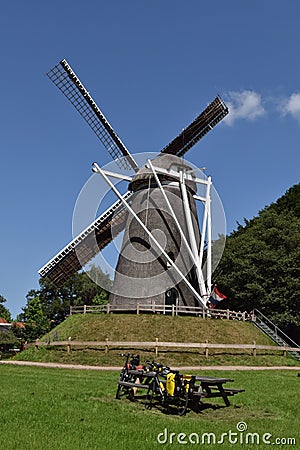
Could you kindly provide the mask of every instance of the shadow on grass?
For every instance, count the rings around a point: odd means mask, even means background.
[[[233,406],[219,405],[211,403],[203,403],[198,400],[189,400],[187,407],[184,399],[180,398],[171,398],[166,401],[162,401],[162,399],[156,397],[156,398],[151,399],[145,395],[133,395],[130,393],[126,394],[123,394],[118,401],[126,400],[132,403],[136,403],[137,405],[141,405],[147,410],[151,411],[156,411],[165,415],[174,416],[180,416],[192,413],[197,415],[202,413],[206,411],[222,411],[229,408],[239,409],[239,406]]]

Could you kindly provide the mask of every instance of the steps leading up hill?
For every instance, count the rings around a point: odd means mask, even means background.
[[[285,346],[288,348],[300,348],[296,343],[279,328],[275,324],[259,311],[256,308],[253,312],[253,321],[254,325],[266,335],[271,338],[274,342],[280,346]],[[288,350],[289,354],[299,361],[300,361],[300,353],[292,350]]]

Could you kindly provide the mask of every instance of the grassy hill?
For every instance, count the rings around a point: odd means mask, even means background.
[[[69,317],[48,335],[52,341],[55,332],[59,340],[64,340],[70,337],[74,340],[81,340],[85,341],[96,340],[102,341],[106,339],[122,341],[154,341],[157,336],[161,341],[180,342],[205,342],[206,338],[209,342],[222,343],[252,343],[254,339],[261,344],[268,344],[270,340],[261,333],[251,324],[247,322],[242,322],[222,320],[208,320],[200,318],[179,316],[174,317],[162,315],[100,314],[94,314],[78,315],[80,314]]]
[[[68,318],[40,340],[67,340],[70,336],[72,340],[89,341],[103,341],[107,338],[111,341],[154,341],[156,337],[160,341],[177,342],[192,342],[229,343],[251,344],[272,345],[271,341],[250,323],[244,322],[178,316],[148,315],[88,314],[84,315],[74,315]],[[267,351],[259,351],[256,358],[251,355],[251,351],[229,350],[210,350],[210,357],[206,359],[203,350],[161,350],[158,358],[160,362],[170,365],[234,364],[293,365],[295,361],[289,357],[284,358],[277,352]],[[119,349],[112,349],[106,354],[103,349],[84,347],[77,348],[68,354],[65,347],[50,347],[37,349],[33,348],[27,350],[18,355],[17,359],[85,364],[118,365],[122,364],[118,355],[122,351],[132,350],[127,348]],[[143,360],[155,358],[155,353],[142,348],[133,351],[140,354]]]

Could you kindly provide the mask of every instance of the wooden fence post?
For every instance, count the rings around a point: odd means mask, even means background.
[[[109,314],[110,312],[110,306],[109,302],[106,306],[106,313]]]
[[[202,318],[205,319],[205,310],[203,307],[202,312]]]
[[[175,312],[174,309],[174,304],[172,304],[172,316],[174,317],[175,314],[173,313]]]
[[[136,310],[138,316],[139,314],[139,305],[140,307],[139,302],[137,302],[137,309]]]
[[[156,358],[158,355],[158,339],[156,336],[156,341],[155,352]]]
[[[226,315],[228,321],[230,318],[230,313],[229,309],[226,310]]]
[[[67,353],[70,353],[71,351],[71,337],[69,337],[68,340],[67,349]]]
[[[108,353],[109,349],[108,338],[106,338],[105,351],[105,353]]]
[[[256,341],[253,341],[253,356],[256,357],[257,352],[256,345]]]
[[[284,357],[288,356],[287,355],[287,351],[286,347],[284,347],[283,354]]]
[[[38,337],[35,341],[35,348],[38,349],[38,344],[39,340]]]
[[[209,354],[208,346],[206,346],[205,349],[205,357],[208,358]],[[208,344],[208,340],[206,340],[205,343]]]
[[[84,305],[83,314],[86,314],[86,305]]]

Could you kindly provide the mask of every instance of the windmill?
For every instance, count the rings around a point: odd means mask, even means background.
[[[62,284],[78,271],[102,250],[123,230],[124,234],[113,285],[113,291],[110,295],[110,303],[132,305],[143,298],[143,303],[174,304],[193,306],[198,305],[205,307],[211,288],[211,231],[210,200],[211,178],[199,178],[182,157],[191,148],[228,114],[228,109],[220,97],[216,97],[196,119],[173,140],[161,150],[158,156],[139,168],[135,159],[118,136],[66,60],[62,60],[46,74],[74,106],[92,129],[104,147],[110,154],[123,173],[110,172],[100,167],[97,163],[93,163],[93,171],[99,174],[119,199],[103,213],[45,265],[39,271],[40,277],[46,277],[57,284]],[[201,201],[205,205],[202,226],[201,235],[195,201]],[[111,178],[128,181],[128,191],[121,195]],[[204,256],[205,234],[208,241],[206,270],[203,269]],[[200,183],[205,187],[205,195],[201,197],[197,196],[197,187]],[[131,175],[123,175],[127,170]]]

